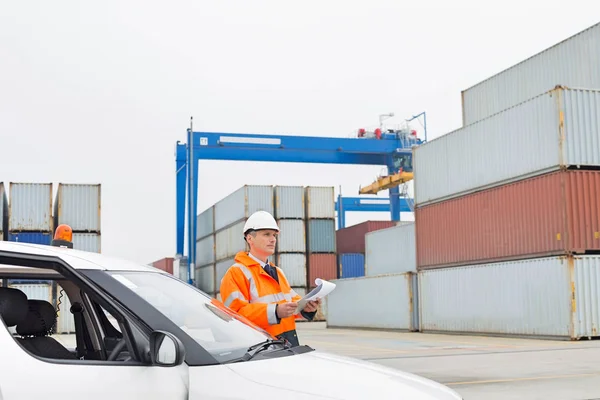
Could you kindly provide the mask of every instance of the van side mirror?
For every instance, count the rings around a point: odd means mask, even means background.
[[[162,331],[153,331],[150,336],[150,357],[153,365],[168,366],[177,366],[182,364],[185,358],[185,349],[183,343],[174,335],[168,332]]]

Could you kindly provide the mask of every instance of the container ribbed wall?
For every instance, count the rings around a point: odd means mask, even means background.
[[[415,181],[415,201],[418,207],[443,200],[557,170],[562,166],[599,167],[600,160],[600,90],[556,89],[540,95],[503,112],[435,139],[414,149]]]
[[[600,251],[600,171],[582,171],[572,170],[548,174],[416,209],[415,216],[417,227],[417,258],[418,268],[435,268],[474,263],[491,262],[528,257],[565,254],[569,252],[580,253],[590,250]]]
[[[196,239],[201,239],[207,236],[212,234],[214,231],[214,205],[205,210],[197,216],[196,225],[197,232]]]
[[[243,220],[238,223],[216,233],[216,245],[215,243],[216,260],[218,261],[232,257],[240,251],[244,251],[247,246],[243,234],[243,228],[245,221]]]
[[[60,183],[58,189],[54,206],[54,215],[56,226],[60,224],[68,224],[74,232],[101,232],[101,186],[98,184],[68,184]]]
[[[211,264],[216,261],[215,254],[215,236],[211,235],[197,241],[196,244],[196,265],[202,265]],[[224,256],[227,257],[228,255]]]
[[[45,245],[50,245],[52,238],[51,232],[28,232],[14,233],[10,232],[8,235],[8,241],[14,242],[34,244]]]
[[[277,251],[282,253],[293,252],[302,253],[306,252],[306,229],[304,220],[293,220],[278,220],[277,222],[280,229],[280,234],[277,241]]]
[[[331,219],[335,218],[335,195],[333,187],[318,187],[310,186],[305,188],[306,218],[311,219]]]
[[[302,287],[307,285],[307,259],[306,254],[281,253],[276,256],[276,265],[282,269],[291,287]]]
[[[572,87],[600,88],[600,24],[597,24],[525,60],[467,89],[462,92],[463,124],[468,125],[493,115],[533,97],[557,85]]]
[[[314,280],[318,278],[326,280],[332,280],[337,279],[337,259],[336,254],[310,254],[308,266],[309,271],[308,273],[309,277],[308,286],[311,288],[316,287]]]
[[[416,271],[416,256],[415,223],[410,223],[371,232],[366,234],[365,239],[366,244],[365,267],[365,276],[373,276],[394,273],[412,272]]]
[[[90,252],[101,253],[101,235],[96,233],[82,233],[74,232],[72,238],[73,244],[73,248],[79,250]]]
[[[214,264],[202,266],[195,268],[195,278],[196,286],[201,290],[208,294],[211,294],[215,292],[215,270],[216,268]],[[219,284],[220,286],[220,279]]]
[[[0,233],[7,231],[8,227],[8,210],[9,212],[8,203],[8,197],[6,193],[5,187],[3,182],[0,182]]]
[[[418,309],[413,302],[418,293],[414,293],[414,286],[413,281],[417,278],[415,273],[404,273],[378,276],[374,277],[362,277],[338,280],[334,281],[336,288],[327,298],[327,327],[336,327],[367,328],[408,330],[413,331],[418,330]]]
[[[336,251],[335,234],[335,220],[331,219],[315,220],[307,220],[308,250],[309,253],[332,253]]]
[[[567,257],[553,257],[432,270],[420,271],[419,276],[421,311],[421,330],[426,331],[436,331],[544,336],[577,339],[584,337],[597,337],[600,320],[598,309],[598,299],[600,295],[600,256],[582,256],[573,258]]]
[[[275,186],[275,217],[279,219],[305,219],[305,208],[304,195],[305,189],[301,186]]]
[[[49,232],[53,230],[53,221],[52,212],[53,208],[52,189],[52,184],[38,183],[16,183],[10,182],[9,219],[9,224],[8,228],[10,232],[31,231]]]
[[[392,227],[396,225],[396,222],[392,221],[368,221],[338,230],[336,232],[336,249],[338,253],[365,253],[365,235],[370,232]]]
[[[274,215],[274,198],[272,186],[255,186],[247,185],[242,187],[215,204],[215,230],[218,231],[242,219],[247,218],[256,211],[264,210]]]
[[[350,278],[361,277],[365,275],[365,258],[364,254],[360,253],[346,253],[342,254],[339,254],[339,272],[340,278]]]

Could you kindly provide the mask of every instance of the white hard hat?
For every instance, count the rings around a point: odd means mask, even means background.
[[[269,213],[265,211],[257,211],[250,216],[246,222],[244,226],[243,231],[244,235],[250,230],[272,229],[273,230],[279,231],[279,228],[273,216]]]

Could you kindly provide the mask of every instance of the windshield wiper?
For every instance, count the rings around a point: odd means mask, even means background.
[[[284,339],[267,339],[266,341],[258,343],[249,347],[246,352],[240,359],[233,360],[229,362],[235,362],[248,361],[261,352],[273,345],[282,345],[283,349],[287,349],[292,346]]]

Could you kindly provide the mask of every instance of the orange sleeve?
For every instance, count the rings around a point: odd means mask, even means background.
[[[225,305],[235,312],[245,317],[263,329],[267,329],[269,326],[278,324],[276,314],[276,304],[254,303],[249,303],[250,295],[250,283],[238,268],[232,267],[226,273],[221,282],[220,290],[222,301]]]

